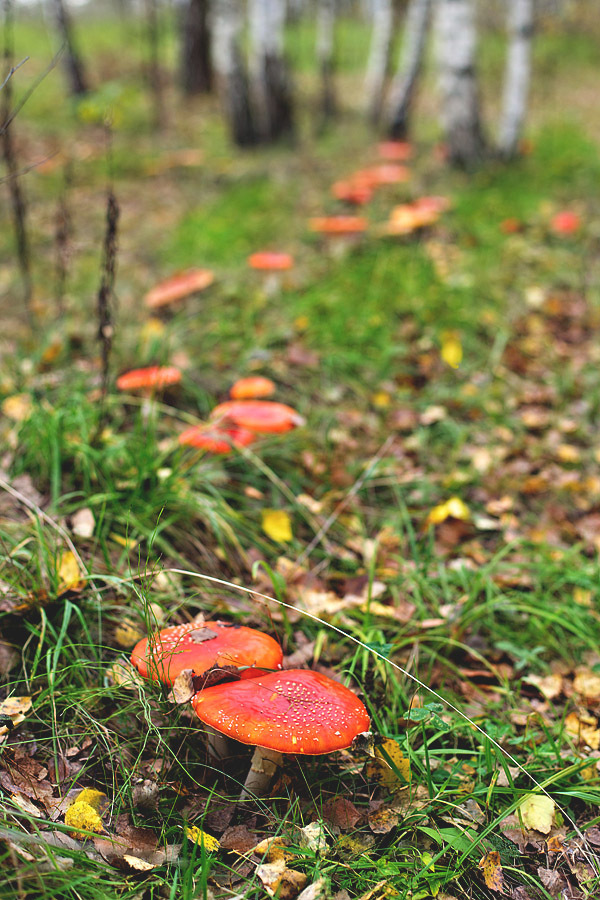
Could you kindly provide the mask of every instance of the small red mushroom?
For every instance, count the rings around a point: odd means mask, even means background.
[[[352,205],[363,205],[370,201],[373,195],[373,190],[371,186],[358,178],[350,177],[349,179],[336,182],[332,185],[331,192],[335,198]]]
[[[242,798],[251,793],[259,795],[264,793],[277,767],[283,763],[282,754],[321,755],[349,747],[357,736],[369,730],[370,720],[365,706],[348,688],[318,672],[293,669],[238,682],[219,685],[202,690],[192,697],[192,705],[200,720],[217,731],[242,743],[256,746],[251,766],[242,794]]]
[[[413,156],[413,147],[409,142],[388,140],[378,143],[378,153],[381,158],[387,161],[402,162],[408,161]]]
[[[383,163],[358,172],[356,176],[362,178],[363,182],[370,185],[374,188],[381,186],[405,183],[410,180],[410,170],[406,167],[401,165],[390,163]]]
[[[239,378],[232,386],[229,393],[231,398],[235,400],[265,398],[273,395],[276,389],[275,383],[270,379],[263,376],[256,375]]]
[[[138,642],[132,651],[131,661],[143,677],[171,685],[182,671],[188,669],[199,678],[220,669],[235,670],[236,678],[249,679],[262,674],[267,670],[280,668],[283,657],[281,646],[272,638],[254,629],[218,621],[201,623],[195,622],[166,628]]]
[[[344,215],[317,217],[309,219],[309,226],[310,230],[319,234],[324,238],[333,257],[340,258],[348,250],[357,243],[366,230],[368,224],[366,219],[358,216]]]
[[[141,391],[149,393],[180,383],[182,375],[178,368],[171,366],[152,366],[126,372],[117,378],[116,385],[119,390],[132,392]]]
[[[248,446],[256,440],[256,434],[246,429],[234,427],[228,428],[216,426],[198,425],[186,429],[179,435],[178,442],[182,445],[204,450],[210,453],[220,455],[229,454],[235,448]]]
[[[281,290],[283,274],[293,268],[294,264],[294,259],[289,253],[272,251],[262,251],[251,254],[248,258],[248,265],[255,270],[259,271],[262,276],[262,286],[265,293],[269,296],[275,296]]]
[[[550,228],[556,234],[562,236],[567,236],[575,234],[581,228],[581,218],[578,213],[571,210],[564,210],[556,213],[552,218],[550,222]]]
[[[173,275],[154,286],[145,296],[145,305],[151,309],[158,309],[172,304],[192,294],[203,291],[214,282],[214,274],[210,269],[194,268]]]
[[[221,403],[211,411],[211,419],[228,421],[239,427],[245,428],[253,432],[264,434],[285,432],[304,424],[305,420],[296,410],[284,404],[266,400],[232,400]]]

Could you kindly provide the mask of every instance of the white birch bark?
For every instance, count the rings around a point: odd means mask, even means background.
[[[534,0],[509,0],[508,21],[509,42],[508,46],[498,144],[498,148],[501,155],[508,158],[516,155],[526,115],[531,71],[531,49],[534,26]]]
[[[371,41],[365,77],[365,98],[367,115],[370,121],[377,123],[381,113],[389,65],[393,27],[393,8],[391,0],[373,0]]]
[[[476,27],[472,0],[437,0],[435,27],[439,85],[441,100],[441,119],[445,134],[449,163],[469,169],[482,159],[484,151],[484,142],[481,125],[475,61],[476,55]]]
[[[212,60],[223,107],[233,141],[240,146],[250,145],[256,142],[256,135],[250,103],[248,81],[240,50],[240,40],[243,21],[243,10],[241,0],[219,0],[214,5],[213,11]]]
[[[397,71],[390,86],[386,107],[386,127],[390,137],[396,139],[402,139],[407,136],[409,128],[409,116],[423,59],[430,16],[431,0],[410,0],[406,15],[399,60]]]
[[[249,64],[253,97],[259,131],[262,139],[269,142],[290,133],[293,129],[292,115],[291,87],[284,57],[284,30],[286,14],[286,0],[248,0],[249,31],[250,37],[250,60]]]
[[[319,105],[322,121],[325,122],[335,115],[337,105],[334,81],[335,59],[335,24],[337,8],[337,0],[318,0],[316,29],[317,33],[316,42],[316,53],[321,85],[321,92],[319,100]]]

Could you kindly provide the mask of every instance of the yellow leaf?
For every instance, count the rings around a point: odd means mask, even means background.
[[[466,521],[470,520],[470,510],[459,497],[454,496],[433,508],[429,513],[426,520],[427,525],[432,525],[440,524],[450,517]]]
[[[488,851],[485,855],[479,862],[479,868],[483,870],[483,875],[486,886],[491,890],[502,894],[504,893],[503,874],[499,851]]]
[[[391,403],[391,396],[387,391],[381,390],[372,395],[371,400],[372,404],[379,409],[384,409],[389,407]]]
[[[540,794],[527,794],[517,808],[521,815],[525,827],[539,831],[545,834],[549,833],[553,824],[555,805],[554,801],[550,797]]]
[[[458,336],[455,332],[443,332],[441,342],[441,356],[444,361],[453,368],[458,368],[463,358],[463,352],[462,345]]]
[[[23,696],[19,697],[11,696],[0,702],[0,716],[11,718],[11,725],[0,725],[0,742],[8,735],[10,731],[25,720],[25,714],[31,709],[32,701],[30,696]]]
[[[185,829],[186,838],[191,841],[199,845],[204,847],[205,852],[209,853],[216,852],[220,846],[220,842],[214,837],[206,833],[196,826],[191,825],[187,825]]]
[[[576,738],[578,743],[589,746],[592,750],[596,750],[600,749],[600,729],[597,728],[598,722],[596,718],[590,715],[573,712],[567,715],[564,721],[564,726],[567,733]]]
[[[58,582],[57,593],[59,596],[68,591],[81,591],[86,584],[86,579],[81,573],[78,562],[72,551],[65,551],[60,557],[57,570]]]
[[[90,832],[101,833],[104,829],[102,815],[108,807],[108,798],[104,793],[87,787],[81,791],[68,808],[65,814],[65,824],[77,830],[73,835],[80,839],[88,836],[83,832]]]
[[[266,509],[262,511],[262,529],[268,537],[277,542],[290,542],[293,536],[291,526],[291,522],[289,514],[283,510]]]
[[[404,756],[398,743],[392,739],[388,739],[375,748],[374,757],[367,764],[367,776],[375,780],[390,791],[394,791],[406,787],[406,783],[411,781],[410,760]]]
[[[23,393],[6,397],[1,406],[2,411],[6,417],[14,421],[19,422],[26,420],[30,416],[32,403],[30,394]]]

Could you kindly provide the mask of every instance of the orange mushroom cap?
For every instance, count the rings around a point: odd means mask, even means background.
[[[358,172],[355,177],[359,179],[363,184],[368,184],[373,188],[384,185],[388,185],[404,183],[410,180],[410,170],[405,166],[389,163],[383,163]]]
[[[410,143],[402,141],[383,141],[378,144],[378,153],[381,158],[389,161],[404,162],[410,159],[413,154],[413,148]]]
[[[271,396],[276,391],[276,385],[272,380],[263,376],[255,375],[257,376],[248,376],[237,380],[232,386],[229,393],[231,398],[236,400],[241,399],[263,398]]]
[[[158,390],[180,382],[182,376],[181,372],[178,368],[171,366],[153,366],[132,370],[124,373],[116,379],[116,385],[119,390],[128,391],[134,391],[142,389],[151,389]]]
[[[429,196],[423,196],[418,198],[413,202],[413,206],[417,208],[430,210],[441,213],[448,210],[452,206],[452,201],[447,197],[440,195],[431,195]]]
[[[282,649],[274,639],[254,629],[218,621],[211,621],[201,625],[194,622],[166,628],[138,642],[132,652],[131,661],[143,677],[171,685],[182,670],[191,669],[195,676],[201,677],[216,669],[244,667],[235,675],[241,679],[250,679],[264,673],[264,669],[279,669],[283,658]]]
[[[366,219],[362,217],[345,215],[337,215],[339,216],[321,217],[317,217],[309,219],[309,226],[310,230],[321,234],[338,236],[358,234],[364,232],[367,228],[368,223]]]
[[[551,229],[555,234],[562,235],[570,235],[576,233],[581,226],[581,218],[578,213],[571,210],[564,210],[556,213],[552,218],[550,222]]]
[[[178,440],[181,445],[189,446],[199,449],[203,449],[210,453],[222,455],[230,453],[233,448],[247,446],[256,440],[256,434],[244,428],[226,428],[215,426],[198,425],[188,428],[180,434]]]
[[[319,755],[349,747],[357,735],[369,730],[370,720],[365,706],[348,688],[318,672],[296,669],[269,674],[248,680],[209,687],[195,694],[191,702],[200,720],[218,731],[241,742],[284,753]]]
[[[266,400],[231,400],[220,404],[213,409],[211,417],[215,419],[222,419],[232,422],[236,425],[257,433],[282,433],[304,424],[305,420],[296,410],[284,404]]]
[[[262,251],[251,254],[248,258],[248,265],[256,270],[269,271],[284,271],[293,268],[294,264],[294,258],[289,254],[284,252],[268,251]]]
[[[363,205],[371,200],[373,193],[371,186],[358,179],[352,178],[336,182],[332,185],[331,192],[336,199],[355,205]]]
[[[214,273],[209,269],[194,268],[175,274],[157,284],[146,294],[144,299],[147,307],[154,309],[169,305],[191,294],[202,291],[214,282]]]

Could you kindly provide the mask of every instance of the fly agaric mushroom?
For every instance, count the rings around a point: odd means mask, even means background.
[[[358,172],[356,176],[374,188],[381,186],[405,183],[410,180],[410,170],[406,167],[401,165],[390,163],[383,163]]]
[[[278,767],[283,764],[283,754],[322,755],[349,747],[358,735],[369,730],[370,722],[366,708],[351,690],[322,674],[309,670],[292,669],[242,681],[207,688],[192,696],[192,705],[200,720],[222,734],[256,747],[240,800],[250,794],[263,795]]]
[[[282,277],[283,273],[292,269],[294,265],[294,259],[290,254],[283,252],[267,251],[255,252],[249,256],[247,261],[249,266],[263,275],[262,287],[265,293],[269,296],[274,296],[279,293],[282,283]]]
[[[127,371],[117,378],[116,385],[119,390],[134,392],[140,391],[147,396],[157,391],[180,382],[182,377],[181,372],[178,368],[171,366],[153,366]]]
[[[550,222],[550,229],[557,235],[566,236],[574,234],[581,228],[581,219],[577,212],[570,210],[564,210],[556,213],[552,218]]]
[[[363,205],[371,200],[373,193],[372,187],[359,178],[351,177],[349,179],[336,182],[332,185],[331,192],[335,198],[352,205]]]
[[[275,393],[276,387],[275,383],[270,379],[263,376],[255,375],[241,378],[236,381],[232,386],[229,393],[232,400],[267,398]]]
[[[194,268],[176,274],[162,281],[156,285],[146,294],[144,299],[147,307],[151,309],[156,309],[168,306],[192,294],[203,291],[214,282],[214,273],[209,269]]]
[[[411,158],[413,154],[413,149],[410,143],[402,141],[383,141],[378,144],[378,153],[381,158],[387,161],[400,162],[405,162]]]
[[[256,438],[255,434],[244,428],[226,428],[215,426],[198,425],[188,428],[180,434],[178,440],[179,444],[205,450],[210,453],[221,455],[229,454],[233,449],[250,445]]]
[[[256,433],[266,434],[271,433],[282,433],[290,430],[305,423],[304,418],[292,408],[284,404],[266,400],[229,400],[218,405],[211,411],[211,418],[230,422],[239,427],[244,428]]]
[[[309,219],[309,226],[310,230],[321,235],[326,241],[333,258],[340,258],[351,247],[355,245],[367,228],[367,221],[364,217],[345,215],[338,215],[326,217],[317,217]]]
[[[281,646],[272,638],[254,629],[218,621],[202,623],[194,622],[166,628],[138,642],[132,651],[131,660],[142,676],[171,686],[182,670],[191,669],[193,675],[200,678],[209,675],[233,673],[240,679],[253,678],[267,670],[280,668],[283,657]]]
[[[197,678],[205,678],[205,683],[219,679],[224,675],[234,675],[240,679],[253,679],[267,670],[280,668],[283,657],[282,649],[273,638],[258,631],[244,626],[237,626],[219,621],[209,622],[194,622],[166,628],[138,642],[132,651],[131,661],[142,676],[172,686],[178,675],[187,670]],[[216,760],[224,759],[228,754],[227,742],[219,732],[208,727],[207,743],[209,755]]]

